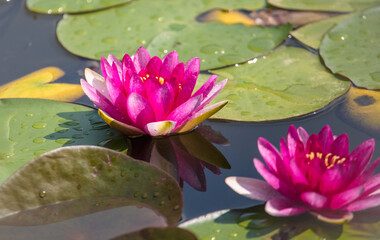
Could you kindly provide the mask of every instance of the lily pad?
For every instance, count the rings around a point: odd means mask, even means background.
[[[73,101],[79,98],[85,94],[79,84],[75,84],[55,83],[56,84],[49,83],[58,79],[64,75],[64,73],[61,69],[54,67],[47,67],[34,72],[13,81],[4,85],[0,86],[0,98],[40,98],[61,101]]]
[[[360,10],[380,4],[380,0],[296,0],[298,1],[290,0],[268,0],[268,3],[276,7],[288,9],[301,10],[327,11],[342,12],[348,12]]]
[[[50,150],[58,148],[62,146],[79,145],[106,145],[119,150],[124,150],[123,141],[116,141],[123,136],[112,129],[98,116],[97,111],[91,108],[79,105],[39,99],[0,99],[0,161],[0,183],[4,182],[10,175],[23,165],[37,156]]]
[[[191,232],[184,229],[172,227],[167,227],[169,228],[148,228],[129,234],[117,237],[112,239],[113,240],[164,240],[171,239],[192,240],[197,240],[197,237],[192,233]]]
[[[223,110],[213,116],[215,118],[227,119],[241,121],[264,121],[284,119],[304,115],[319,110],[346,92],[350,86],[350,82],[340,80],[326,70],[326,69],[320,62],[319,58],[303,49],[292,47],[282,47],[264,58],[255,59],[248,62],[237,67],[232,67],[211,71],[213,73],[218,75],[222,78],[229,78],[228,82],[225,88],[218,95],[214,101],[218,101],[227,99],[229,102]],[[202,84],[203,80],[198,83]]]
[[[306,25],[296,30],[291,32],[291,35],[304,44],[311,47],[315,49],[319,49],[320,44],[323,38],[327,32],[339,23],[351,16],[353,16],[349,14],[346,14],[342,15],[326,19]]]
[[[339,24],[326,34],[322,41],[320,48],[320,54],[323,59],[326,66],[334,73],[347,77],[357,86],[372,89],[380,89],[380,37],[379,39],[380,31],[379,25],[380,19],[380,7],[378,7],[356,15],[349,18]]]
[[[29,10],[40,13],[52,14],[73,13],[92,11],[110,7],[130,2],[132,0],[93,0],[89,1],[67,0],[27,0],[26,5]]]
[[[241,24],[225,25],[218,23],[198,23],[194,20],[198,14],[211,8],[224,6],[227,1],[203,1],[199,0],[193,1],[169,1],[158,0],[154,1],[140,0],[123,6],[92,13],[77,15],[67,15],[57,24],[57,38],[67,50],[77,55],[88,58],[98,59],[110,53],[121,59],[126,52],[133,54],[141,45],[150,50],[152,54],[162,56],[173,50],[177,50],[182,62],[194,56],[202,57],[201,69],[207,69],[224,66],[245,61],[255,56],[261,55],[275,47],[286,38],[291,27],[287,25],[279,27],[249,27]],[[241,5],[234,1],[226,6],[241,8],[250,6],[247,1]],[[257,1],[252,1],[252,8],[257,7]],[[263,5],[261,0],[259,6]],[[149,9],[145,8],[148,4]]]
[[[196,234],[201,239],[216,239],[220,240],[241,239],[303,239],[307,240],[314,239],[337,239],[340,235],[342,231],[342,226],[322,223],[316,220],[310,215],[306,214],[294,217],[273,217],[264,212],[264,205],[259,205],[250,208],[229,210],[223,210],[211,213],[185,222],[178,226],[189,230]]]
[[[181,190],[175,180],[159,169],[145,162],[135,160],[125,154],[97,146],[71,146],[57,149],[49,152],[38,157],[21,168],[0,186],[0,216],[4,218],[1,222],[7,222],[6,218],[26,210],[37,212],[39,214],[24,214],[29,216],[29,223],[46,224],[107,209],[125,206],[149,207],[165,218],[168,225],[175,225],[181,217],[182,204],[183,202]],[[63,212],[64,206],[55,207],[51,205],[64,202],[67,207]],[[40,220],[30,221],[31,216]],[[132,227],[135,219],[130,219]],[[41,208],[45,206],[50,210]]]

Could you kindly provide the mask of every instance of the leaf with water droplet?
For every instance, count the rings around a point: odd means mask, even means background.
[[[311,47],[315,49],[318,49],[323,38],[325,34],[337,24],[353,15],[349,14],[345,14],[343,15],[342,15],[326,19],[316,22],[309,24],[291,32],[291,35],[304,44]]]
[[[211,71],[223,78],[229,79],[224,89],[216,96],[215,101],[228,100],[229,102],[224,109],[213,116],[214,118],[227,119],[242,121],[264,121],[284,119],[304,115],[319,110],[324,107],[332,101],[345,93],[350,88],[350,82],[340,80],[326,70],[318,57],[303,49],[292,47],[282,47],[264,58],[256,59],[242,65]],[[208,78],[202,75],[197,83],[199,87]]]
[[[327,11],[340,12],[349,12],[366,9],[373,6],[380,5],[380,0],[296,0],[298,1],[290,0],[268,0],[268,3],[276,7],[288,9],[299,10]]]
[[[29,10],[40,13],[52,14],[73,13],[79,13],[93,11],[111,7],[116,6],[130,2],[132,0],[89,0],[85,1],[71,0],[26,0],[26,6]]]
[[[61,148],[51,151],[36,158],[22,167],[5,182],[0,187],[0,224],[35,225],[48,224],[113,208],[127,206],[148,207],[165,218],[168,225],[174,225],[180,219],[183,201],[181,191],[175,179],[159,169],[145,162],[136,160],[124,154],[105,148],[93,146],[71,146]],[[121,170],[127,173],[123,176],[119,175]],[[135,218],[129,220],[132,226]],[[135,179],[137,173],[139,177]]]
[[[265,5],[264,1],[222,1],[218,0],[210,1],[195,0],[191,1],[169,1],[159,0],[154,1],[142,0],[115,8],[83,15],[67,15],[58,23],[57,30],[58,39],[66,49],[77,55],[89,58],[98,59],[110,53],[121,59],[125,53],[125,48],[131,56],[141,46],[147,48],[152,55],[162,56],[176,49],[182,62],[196,56],[202,59],[201,69],[210,69],[246,61],[255,56],[268,52],[281,43],[287,36],[292,26],[288,25],[273,27],[250,27],[240,24],[226,25],[219,23],[199,23],[195,21],[197,14],[213,8],[230,6],[237,8],[255,8]],[[253,39],[263,39],[258,44],[249,44]],[[149,10],[145,7],[149,5]]]
[[[371,89],[380,89],[380,30],[379,26],[380,18],[380,6],[355,15],[341,22],[326,34],[321,43],[320,50],[320,54],[323,59],[326,66],[333,72],[346,77],[352,81],[356,86]]]
[[[38,98],[54,100],[67,102],[76,100],[77,99],[84,95],[82,88],[79,84],[51,83],[64,75],[64,73],[61,69],[54,67],[47,67],[34,72],[13,81],[4,85],[0,86],[0,98]]]
[[[48,151],[62,146],[77,145],[102,145],[122,151],[126,149],[126,144],[120,133],[108,127],[108,125],[102,121],[94,109],[80,105],[40,99],[0,99],[0,161],[0,184],[20,167],[37,156]],[[94,124],[98,125],[103,123],[104,127],[100,129],[94,128]]]

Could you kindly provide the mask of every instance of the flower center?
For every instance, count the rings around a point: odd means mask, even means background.
[[[345,162],[346,160],[346,158],[335,155],[334,155],[331,153],[329,153],[324,156],[322,153],[318,152],[311,152],[308,154],[306,154],[306,156],[308,160],[308,164],[316,157],[321,160],[323,160],[325,165],[327,169],[329,169],[333,167],[337,164],[341,164]]]
[[[164,78],[156,76],[155,78],[161,85],[164,84],[165,81]],[[144,76],[140,76],[140,78],[143,82],[147,80],[145,79],[147,79],[151,76],[148,74],[147,74]]]

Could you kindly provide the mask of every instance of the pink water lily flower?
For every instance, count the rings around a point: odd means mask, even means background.
[[[141,46],[132,58],[127,53],[121,62],[112,55],[101,59],[102,76],[89,69],[85,70],[86,81],[81,79],[82,88],[86,94],[99,109],[99,115],[111,126],[121,131],[127,135],[141,135],[148,134],[154,136],[188,131],[221,109],[228,101],[224,101],[205,107],[225,86],[227,79],[216,83],[217,75],[212,75],[201,88],[192,95],[199,72],[200,62],[199,58],[192,58],[185,63],[179,63],[177,54],[174,50],[162,59],[156,56],[151,58],[149,53]]]
[[[309,135],[302,127],[296,129],[293,125],[288,129],[287,142],[281,138],[279,151],[264,138],[258,138],[258,148],[267,166],[257,159],[253,160],[256,168],[265,181],[251,178],[239,177],[228,177],[225,182],[235,191],[247,197],[258,200],[266,201],[265,209],[268,214],[275,216],[288,216],[297,215],[308,211],[321,220],[332,223],[343,223],[352,219],[353,212],[375,207],[380,205],[380,174],[373,175],[380,161],[378,157],[371,165],[370,163],[374,150],[375,143],[373,139],[365,141],[349,154],[349,140],[347,134],[343,134],[337,137],[334,136],[329,126],[325,126],[318,134]]]

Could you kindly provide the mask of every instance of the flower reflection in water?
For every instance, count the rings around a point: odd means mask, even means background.
[[[222,145],[229,145],[229,141],[219,133],[212,130],[209,126],[201,125],[195,130],[185,134],[181,134],[164,137],[155,137],[145,136],[128,139],[128,150],[127,154],[136,159],[144,160],[160,168],[168,173],[178,180],[181,186],[183,186],[183,182],[187,182],[193,188],[200,191],[206,191],[206,179],[204,171],[205,167],[218,176],[221,173],[219,168],[229,169],[230,165],[223,155],[211,142]]]

